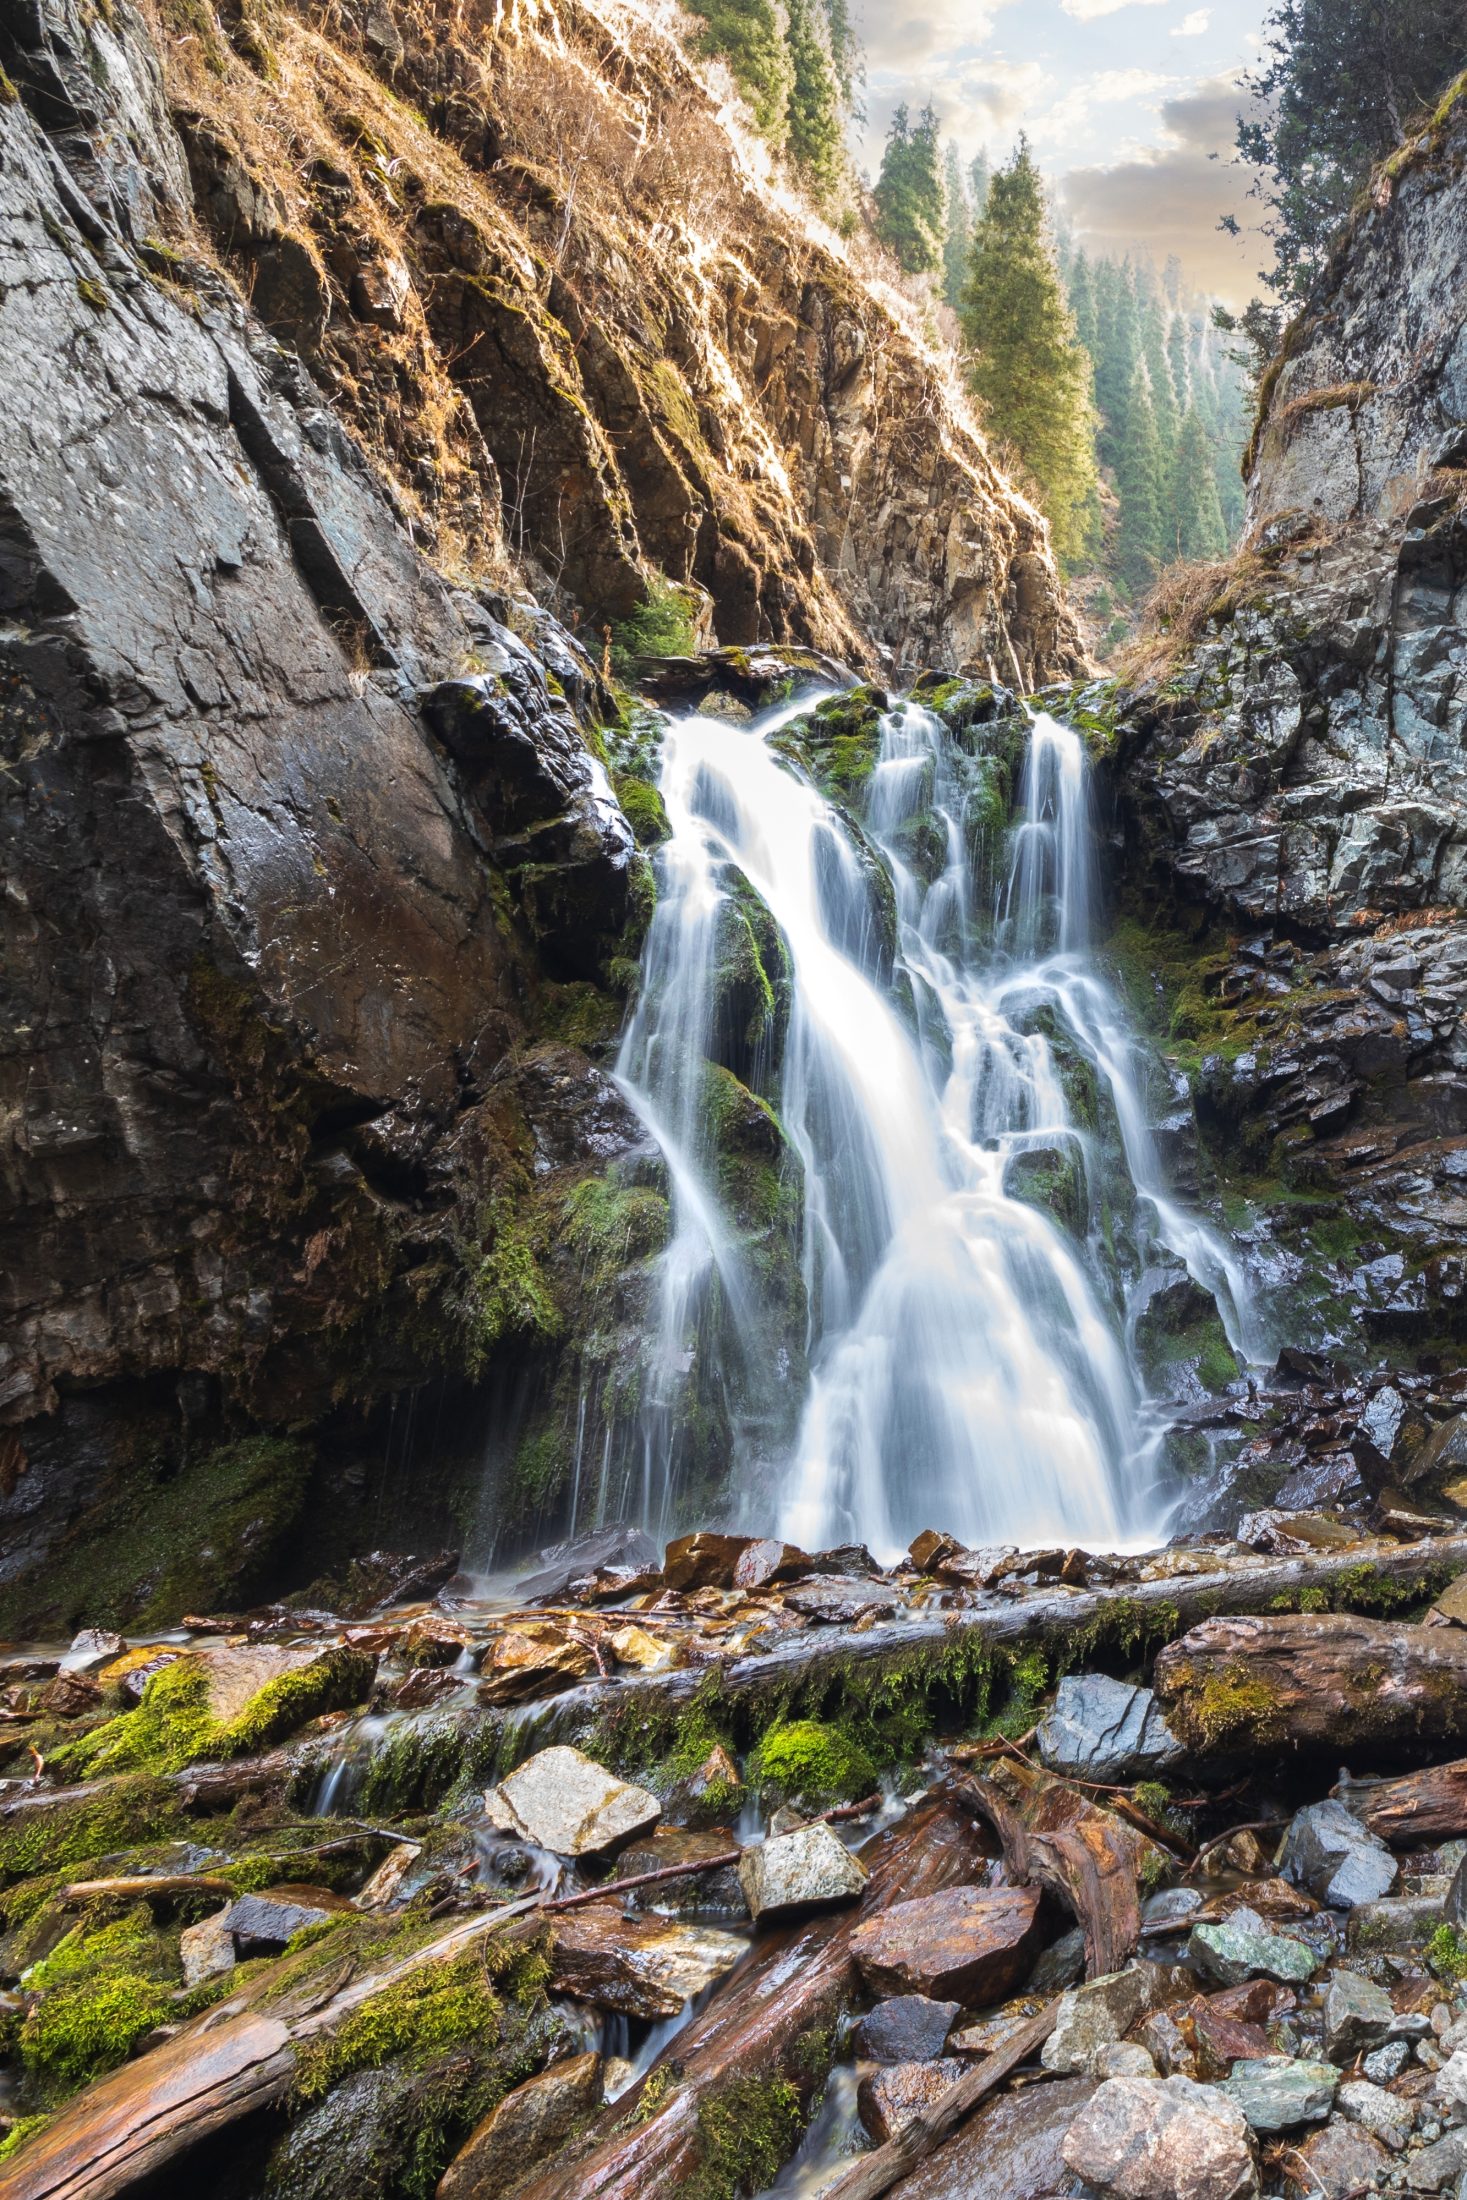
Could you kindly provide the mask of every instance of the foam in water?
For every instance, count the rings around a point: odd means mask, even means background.
[[[769,742],[809,701],[744,729],[699,716],[668,727],[661,784],[670,822],[639,1004],[624,1041],[618,1074],[668,1160],[674,1212],[631,1499],[655,1529],[676,1519],[685,1388],[696,1359],[745,1401],[770,1374],[759,1283],[719,1202],[703,1107],[720,910],[735,866],[770,909],[789,954],[791,1009],[776,1098],[783,1129],[803,1173],[803,1265],[809,1323],[789,1361],[810,1370],[797,1432],[778,1457],[760,1456],[757,1429],[732,1467],[752,1517],[810,1549],[856,1538],[889,1555],[934,1523],[971,1542],[1073,1540],[1107,1548],[1157,1535],[1167,1506],[1155,1462],[1163,1421],[1147,1401],[1128,1342],[1136,1311],[1125,1286],[1041,1207],[1014,1195],[1016,1171],[1073,1167],[1092,1185],[1102,1164],[1095,1127],[1074,1120],[1064,1061],[1086,1062],[1110,1108],[1133,1209],[1133,1279],[1155,1251],[1170,1252],[1217,1300],[1235,1350],[1251,1358],[1264,1346],[1237,1264],[1210,1230],[1169,1197],[1143,1099],[1144,1065],[1107,981],[1092,959],[1092,838],[1084,744],[1050,716],[1034,720],[998,908],[976,910],[970,779],[942,721],[911,703],[888,714],[863,821],[895,890],[895,937],[883,924],[870,860],[823,797],[788,768]],[[914,820],[929,837],[921,876],[906,858]]]

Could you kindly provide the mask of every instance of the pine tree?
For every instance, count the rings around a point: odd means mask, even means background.
[[[1130,265],[1104,261],[1096,269],[1097,348],[1094,354],[1096,400],[1101,417],[1098,445],[1101,462],[1114,469],[1140,351],[1138,310]]]
[[[842,178],[846,166],[841,92],[829,47],[827,26],[812,0],[787,0],[787,43],[793,76],[787,107],[788,150],[817,200],[828,200]]]
[[[1166,547],[1162,514],[1162,457],[1145,364],[1137,360],[1119,434],[1115,472],[1120,509],[1116,544],[1116,566],[1127,587],[1138,597],[1150,587],[1162,563]]]
[[[1169,502],[1172,472],[1176,458],[1182,410],[1172,376],[1167,343],[1167,313],[1163,296],[1150,267],[1138,272],[1137,284],[1142,356],[1145,362],[1160,453],[1161,473],[1158,490],[1164,505]]]
[[[1069,301],[1076,328],[1077,338],[1094,360],[1098,347],[1098,329],[1095,291],[1090,262],[1082,249],[1076,255],[1071,265],[1068,283]]]
[[[949,141],[945,150],[946,218],[943,260],[943,294],[947,304],[956,310],[960,302],[972,238],[973,218],[963,167],[956,145]]]
[[[991,177],[990,165],[986,151],[981,148],[969,165],[968,176],[968,188],[972,217],[975,223],[981,218],[986,207]]]
[[[823,0],[823,12],[829,36],[829,50],[844,109],[849,112],[855,108],[857,83],[862,74],[861,43],[851,21],[847,0]]]
[[[905,103],[893,117],[875,193],[878,237],[892,250],[904,271],[910,274],[934,273],[941,266],[944,228],[943,177],[940,163],[938,118],[929,104],[913,126]]]
[[[704,52],[724,58],[750,106],[760,131],[776,146],[784,145],[794,69],[785,37],[783,19],[773,0],[690,0],[690,4],[707,26],[700,43]]]
[[[960,312],[965,339],[973,355],[969,374],[993,433],[1012,447],[1035,482],[1060,554],[1072,562],[1084,555],[1095,481],[1090,361],[1078,341],[1060,284],[1049,238],[1042,180],[1025,138],[1021,137],[1011,162],[992,177],[983,216],[976,225]]]
[[[1229,543],[1217,491],[1213,453],[1203,424],[1195,408],[1185,414],[1179,436],[1172,491],[1175,554],[1187,560],[1220,558]]]

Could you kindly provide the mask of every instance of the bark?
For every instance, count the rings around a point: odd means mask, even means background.
[[[1467,1835],[1467,1759],[1460,1759],[1395,1779],[1343,1782],[1333,1791],[1376,1835],[1394,1845],[1405,1847]]]
[[[636,2092],[610,2105],[591,2132],[589,2153],[557,2164],[523,2193],[519,2200],[671,2200],[695,2173],[700,2161],[699,2110],[740,2078],[801,2075],[793,2054],[801,2037],[826,2024],[858,1988],[850,1944],[857,1925],[892,1903],[971,1881],[980,1873],[985,1855],[967,1819],[946,1790],[871,1842],[862,1855],[872,1877],[861,1902],[840,1913],[816,1917],[763,1936],[706,2010],[682,2031]],[[650,2084],[655,2097],[669,2072],[678,2081],[664,2105],[644,2123],[627,2128]]]

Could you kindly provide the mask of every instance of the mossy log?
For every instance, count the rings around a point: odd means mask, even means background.
[[[984,1851],[968,1816],[941,1793],[871,1842],[862,1854],[871,1876],[860,1904],[840,1913],[815,1917],[762,1937],[708,2008],[688,2025],[635,2091],[610,2106],[590,2132],[589,2150],[560,2162],[525,2191],[520,2200],[664,2200],[696,2188],[714,2142],[733,2189],[745,2189],[735,2163],[727,2158],[718,2104],[736,2091],[755,2145],[758,2109],[750,2085],[814,2095],[823,2077],[818,2043],[830,2040],[835,2019],[857,1990],[851,1943],[857,1926],[890,1904],[974,1880],[984,1867]]]
[[[1347,1614],[1300,1614],[1211,1618],[1165,1648],[1155,1662],[1154,1685],[1174,1734],[1203,1762],[1277,1761],[1280,1751],[1331,1756],[1352,1753],[1397,1755],[1467,1736],[1467,1630],[1386,1623]]]

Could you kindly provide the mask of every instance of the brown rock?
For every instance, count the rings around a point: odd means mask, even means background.
[[[736,1812],[744,1786],[736,1761],[722,1745],[716,1745],[696,1771],[677,1783],[668,1796],[668,1806],[676,1814],[694,1825],[720,1819]]]
[[[925,1530],[912,1540],[908,1554],[911,1564],[920,1572],[934,1572],[946,1558],[957,1553],[961,1547],[952,1536],[933,1530]]]
[[[399,1639],[398,1654],[403,1662],[417,1666],[448,1666],[454,1664],[475,1639],[468,1628],[437,1613],[426,1613],[414,1620]]]
[[[932,2061],[898,2063],[880,2067],[861,2079],[856,2100],[862,2126],[877,2145],[884,2144],[938,2099],[963,2075],[967,2066],[957,2058],[947,2057]]]
[[[38,1698],[41,1710],[66,1718],[78,1717],[98,1708],[102,1700],[102,1689],[98,1680],[90,1675],[78,1672],[60,1672],[47,1685]]]
[[[732,1588],[738,1561],[754,1542],[753,1538],[703,1532],[676,1539],[667,1546],[662,1570],[664,1583],[671,1589],[686,1591],[709,1587]]]
[[[596,1668],[593,1651],[551,1623],[533,1623],[501,1633],[494,1641],[482,1668],[479,1692],[481,1702],[496,1705],[530,1701],[572,1685]]]
[[[1339,2119],[1333,2119],[1288,2150],[1283,2159],[1285,2190],[1291,2200],[1352,2200],[1354,2196],[1380,2187],[1391,2165],[1386,2148],[1358,2125]]]
[[[497,2200],[568,2139],[578,2124],[601,2105],[602,2058],[590,2052],[554,2065],[514,2089],[478,2124],[439,2182],[435,2200]]]
[[[748,1950],[746,1936],[664,1919],[625,1916],[616,1902],[610,1900],[561,1914],[555,1922],[549,1988],[608,2011],[653,2021],[679,2015],[687,2004],[735,1965]]]
[[[852,1951],[869,1986],[880,1994],[920,1993],[935,1999],[955,1999],[971,2007],[1000,1999],[1020,1984],[1039,1953],[1038,1894],[1027,1888],[986,1889],[965,1886],[897,1905],[857,1929]]]
[[[942,1579],[957,1582],[970,1587],[989,1587],[1015,1569],[1020,1554],[1013,1547],[979,1547],[975,1548],[959,1548],[934,1564],[934,1569]]]
[[[799,1548],[775,1539],[762,1539],[750,1544],[737,1560],[733,1575],[733,1586],[746,1591],[756,1590],[770,1583],[792,1578],[812,1570],[814,1562]]]
[[[444,1667],[420,1667],[409,1673],[391,1692],[391,1701],[395,1708],[413,1710],[425,1709],[469,1684],[465,1676]]]

